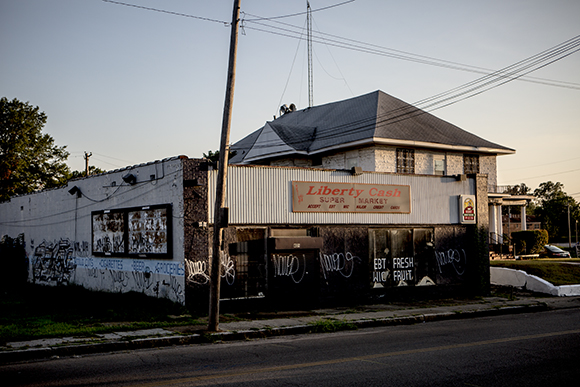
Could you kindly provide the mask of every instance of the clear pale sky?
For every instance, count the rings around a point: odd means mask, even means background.
[[[39,107],[49,116],[44,131],[71,152],[69,164],[72,169],[84,170],[83,151],[92,152],[91,165],[109,170],[178,155],[201,157],[204,152],[219,149],[231,28],[220,22],[231,22],[233,0],[121,0],[126,3],[188,15],[184,16],[125,6],[99,0],[0,0],[0,96],[18,99]],[[335,35],[313,43],[314,105],[319,105],[381,90],[411,104],[477,79],[482,74],[423,64],[359,51],[368,44],[466,65],[498,70],[557,45],[580,34],[580,0],[404,0],[360,0],[318,11],[345,0],[311,0],[314,32]],[[516,150],[516,155],[498,156],[498,184],[507,186],[523,182],[533,189],[547,180],[563,182],[565,191],[580,201],[580,51],[529,75],[547,83],[566,82],[566,88],[532,82],[514,81],[431,113],[481,137]],[[232,144],[271,120],[281,104],[295,103],[299,109],[308,106],[306,42],[288,36],[279,28],[305,27],[306,15],[256,22],[257,17],[273,17],[305,12],[307,0],[241,0],[245,28],[239,40],[231,140]],[[332,46],[331,40],[355,39],[354,50]]]

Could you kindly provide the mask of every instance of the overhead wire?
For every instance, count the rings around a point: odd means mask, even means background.
[[[451,69],[482,74],[487,74],[492,70],[483,68],[435,58],[380,46],[321,32],[317,32],[317,36],[313,36],[313,42],[320,43],[370,54],[382,56],[435,66]],[[270,29],[259,28],[245,25],[247,29],[297,39],[297,32],[291,29],[279,27],[257,21],[252,21],[253,23]],[[575,89],[580,89],[580,84],[571,82],[550,80],[544,78],[526,77],[522,81],[537,83],[551,86]],[[275,23],[296,29],[297,27],[287,23],[276,21]],[[328,36],[334,39],[323,39],[323,36]]]
[[[319,130],[316,135],[318,139],[335,136],[337,130],[353,126],[348,135],[358,132],[368,130],[376,126],[392,124],[424,114],[431,111],[437,110],[475,96],[512,81],[564,58],[580,50],[580,35],[579,35],[542,52],[499,70],[442,93],[424,99],[397,109],[393,109],[383,114],[372,116]],[[266,143],[261,143],[260,147],[270,146]]]
[[[385,47],[318,31],[317,34],[334,38],[339,40],[315,40],[316,43],[324,43],[338,47],[376,55],[380,55],[398,59],[463,71],[485,74],[492,70],[484,68],[412,53],[400,50]],[[272,17],[263,17],[247,13],[243,13],[255,18],[251,19],[244,18],[243,22],[258,24],[270,29],[279,30],[285,32],[279,32],[248,26],[244,24],[244,28],[296,39],[304,39],[301,33],[297,36],[298,32],[286,28],[276,27],[262,22],[271,22],[283,25],[292,28],[300,30],[300,27],[279,21],[278,19],[304,15],[306,12],[285,15]],[[178,16],[219,23],[228,26],[231,22],[199,16],[132,4],[111,0],[101,0],[104,2]],[[576,89],[580,89],[580,84],[572,82],[561,81],[532,77],[527,77],[519,79],[522,81],[532,82],[552,86]],[[321,8],[312,10],[312,12],[320,11],[346,4],[355,1],[350,0],[344,2]]]
[[[180,13],[156,8],[141,6],[117,1],[109,0],[101,0],[104,2],[136,8],[151,11],[168,14],[176,16],[180,16],[185,17],[192,18],[205,21],[214,22],[222,24],[226,26],[230,25],[231,23],[226,21],[215,19],[204,17],[197,16],[189,14]]]
[[[576,169],[572,170],[566,171],[552,173],[538,176],[534,176],[530,177],[522,178],[519,180],[526,180],[538,178],[549,177],[551,176],[564,174],[574,172],[580,171],[580,169]]]
[[[137,188],[121,183],[115,191],[111,194],[102,199],[95,199],[88,197],[85,193],[81,191],[81,195],[86,198],[89,202],[86,204],[77,208],[72,209],[26,219],[27,220],[0,221],[0,224],[10,227],[24,227],[28,228],[33,227],[41,227],[70,222],[72,219],[59,220],[57,221],[34,224],[21,224],[24,223],[46,220],[58,216],[62,216],[75,213],[77,211],[92,207],[97,203],[101,203],[125,194]],[[169,184],[173,184],[173,180],[168,179],[159,185],[156,185],[150,189],[139,194],[122,201],[115,202],[115,207],[132,202],[135,199],[147,195],[152,191]],[[177,170],[164,175],[167,177],[179,173],[181,170]],[[131,188],[129,190],[125,190],[117,195],[121,187]],[[143,183],[151,183],[147,181]]]
[[[294,56],[291,66],[290,71],[288,76],[277,108],[282,105],[282,101],[286,92],[291,76],[299,50],[302,40],[300,39],[299,38],[297,47]],[[274,116],[278,113],[277,109],[274,115]],[[303,26],[303,32],[304,30],[305,26],[304,28]],[[305,23],[306,25],[306,20]]]
[[[508,171],[526,169],[530,168],[534,168],[547,165],[551,165],[566,162],[572,161],[580,159],[580,156],[576,158],[568,159],[559,161],[549,162],[551,163],[546,163],[531,165],[527,165],[522,167],[514,168],[502,168],[502,171]]]
[[[303,12],[271,17],[261,17],[253,15],[251,15],[257,18],[255,19],[246,19],[245,21],[253,22],[258,21],[266,20],[268,21],[291,17],[304,15],[307,14],[307,11]],[[354,2],[356,0],[349,0],[340,3],[316,9],[311,9],[311,13],[329,9],[344,5],[350,3]]]
[[[328,76],[334,79],[344,81],[345,84],[353,96],[355,95],[339,67],[338,64],[331,51],[326,44],[325,45],[341,77],[342,78],[336,78],[329,74],[324,67],[321,62],[317,55],[316,55],[317,60],[321,66]],[[314,20],[314,24],[318,29],[318,26]]]

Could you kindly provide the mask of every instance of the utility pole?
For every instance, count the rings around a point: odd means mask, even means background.
[[[221,270],[222,230],[227,221],[226,210],[224,207],[225,201],[227,170],[229,151],[229,140],[231,120],[233,105],[233,99],[235,80],[236,59],[240,8],[240,0],[235,0],[233,10],[229,60],[228,77],[222,124],[222,131],[219,155],[219,161],[214,214],[213,241],[210,269],[210,290],[208,330],[215,332],[219,330],[219,310],[220,290]]]
[[[87,153],[85,150],[84,154],[85,166],[85,176],[88,177],[89,175],[89,159],[92,155],[92,151],[91,153]]]

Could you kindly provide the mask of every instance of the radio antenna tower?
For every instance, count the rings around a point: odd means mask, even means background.
[[[312,63],[312,23],[311,10],[310,5],[308,0],[307,2],[307,42],[308,64],[308,95],[309,107],[313,107],[313,84]]]

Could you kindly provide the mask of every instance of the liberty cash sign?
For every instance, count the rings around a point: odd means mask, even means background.
[[[292,181],[292,194],[293,212],[359,212],[382,213],[410,213],[410,186],[400,185],[393,185],[346,183],[312,182]]]

